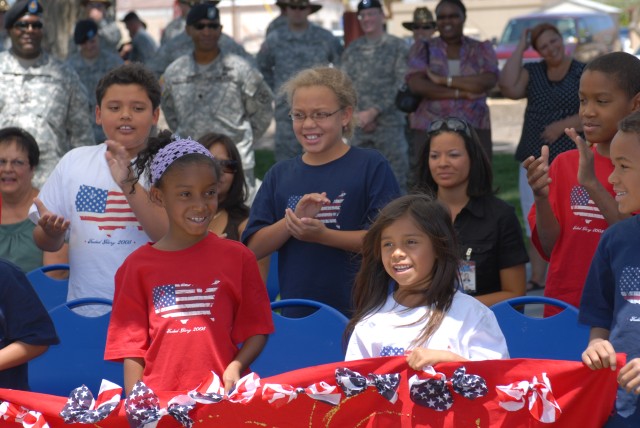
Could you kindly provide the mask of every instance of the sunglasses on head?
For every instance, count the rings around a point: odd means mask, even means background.
[[[238,170],[238,161],[234,160],[217,160],[218,164],[220,165],[222,170],[224,173],[235,174]]]
[[[43,28],[43,23],[40,21],[31,22],[27,21],[19,21],[15,23],[12,26],[21,30],[26,30],[30,28],[34,30],[39,30]]]
[[[468,124],[464,121],[460,119],[451,117],[450,118],[435,120],[437,121],[432,122],[428,130],[428,133],[431,134],[437,133],[441,131],[451,131],[464,134],[469,138],[471,138],[471,131]]]
[[[222,26],[218,23],[197,23],[193,25],[194,28],[199,31],[204,29],[207,28],[215,30],[219,29]]]

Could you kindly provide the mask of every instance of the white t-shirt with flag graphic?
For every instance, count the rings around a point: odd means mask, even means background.
[[[60,161],[42,188],[39,197],[49,211],[70,220],[70,226],[66,238],[69,245],[69,258],[70,272],[68,300],[84,297],[98,297],[113,299],[114,285],[114,275],[126,257],[134,250],[148,242],[149,238],[138,222],[122,191],[113,179],[105,159],[106,144],[82,147],[70,151]],[[30,210],[29,216],[32,221],[38,222],[39,214],[34,204]]]

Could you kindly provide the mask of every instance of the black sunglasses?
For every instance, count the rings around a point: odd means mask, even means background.
[[[31,22],[27,21],[19,21],[15,23],[12,26],[21,30],[26,30],[30,28],[34,30],[39,30],[43,28],[43,23],[40,21]]]
[[[414,25],[413,29],[416,30],[429,30],[434,29],[436,28],[435,24],[426,24],[422,25]]]
[[[435,120],[437,121],[432,122],[428,130],[428,134],[432,134],[437,133],[441,131],[451,131],[459,133],[464,133],[468,138],[472,138],[470,128],[468,124],[464,121],[460,119],[452,117],[448,117],[450,118]]]
[[[309,6],[287,6],[288,9],[297,10],[304,10],[309,8]]]
[[[192,26],[197,30],[200,31],[206,28],[216,30],[218,29],[222,26],[218,23],[196,23]]]
[[[234,160],[217,160],[218,163],[221,167],[223,172],[226,173],[233,174],[237,173],[238,169],[238,161]]]

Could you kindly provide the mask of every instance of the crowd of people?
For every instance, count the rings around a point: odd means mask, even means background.
[[[617,406],[608,426],[633,426],[640,422],[640,347],[638,337],[640,270],[634,250],[640,231],[635,214],[640,207],[640,59],[618,51],[581,64],[565,54],[561,33],[548,23],[527,30],[501,72],[492,45],[463,35],[467,12],[462,0],[440,0],[433,12],[421,6],[404,26],[415,33],[412,46],[385,31],[384,5],[378,0],[361,0],[356,8],[362,35],[344,47],[331,33],[310,21],[309,16],[323,7],[308,0],[278,0],[281,15],[273,21],[256,58],[223,33],[217,1],[179,0],[182,16],[168,24],[159,48],[134,10],[122,19],[132,40],[124,46],[108,0],[83,0],[83,16],[74,27],[70,55],[64,62],[43,51],[42,42],[47,23],[38,0],[17,0],[10,8],[0,0],[9,43],[0,56],[0,259],[0,305],[0,387],[28,388],[26,363],[57,342],[54,329],[23,273],[50,263],[69,263],[69,299],[100,296],[114,301],[104,358],[123,362],[127,393],[139,379],[158,391],[195,388],[205,370],[215,370],[228,392],[260,353],[274,327],[265,282],[271,255],[277,251],[280,299],[306,298],[330,305],[348,316],[346,360],[403,354],[413,369],[448,361],[509,358],[507,343],[489,306],[544,286],[545,294],[580,308],[580,320],[592,328],[582,361],[592,369],[615,368],[615,352],[626,352],[628,363],[620,370]],[[528,249],[514,208],[494,195],[491,130],[487,93],[498,84],[505,97],[527,99],[522,135],[516,151]],[[254,145],[275,119],[275,163],[260,181],[255,173]],[[396,91],[404,82],[421,102],[408,116],[395,106]],[[540,54],[541,62],[522,64],[523,52],[531,46]],[[105,307],[86,306],[76,310],[87,316],[101,315]],[[286,316],[304,316],[308,310],[287,309]],[[162,112],[170,131],[156,129]]]

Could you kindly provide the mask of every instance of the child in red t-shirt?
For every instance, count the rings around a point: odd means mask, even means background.
[[[156,139],[151,139],[148,148],[139,155],[136,164],[138,176],[147,170],[152,186],[150,192],[152,202],[164,208],[169,220],[169,231],[156,243],[149,243],[135,251],[125,260],[115,276],[116,289],[105,354],[107,360],[124,360],[125,391],[129,392],[137,381],[142,380],[151,388],[160,391],[183,391],[196,388],[211,370],[220,376],[228,392],[262,350],[273,327],[269,300],[253,253],[239,242],[220,238],[208,231],[208,226],[217,209],[217,189],[221,168],[208,150],[199,143],[189,139],[172,140],[167,132]]]
[[[549,146],[543,146],[540,158],[531,157],[522,162],[527,171],[528,182],[533,191],[535,204],[529,215],[532,233],[532,241],[542,256],[550,261],[545,291],[545,296],[559,299],[578,307],[583,287],[591,260],[604,229],[625,217],[618,212],[612,187],[607,180],[613,169],[609,156],[609,146],[617,130],[617,123],[640,106],[640,61],[635,56],[621,52],[615,52],[594,59],[586,67],[581,78],[579,91],[580,105],[579,113],[587,143],[572,128],[564,131],[576,142],[577,149],[565,152],[556,157],[552,165],[548,165]],[[557,308],[545,308],[545,316],[557,312]]]

